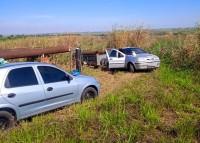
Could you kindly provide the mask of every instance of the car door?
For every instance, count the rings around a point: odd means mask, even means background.
[[[32,115],[36,113],[41,111],[43,109],[45,102],[45,97],[43,88],[39,83],[33,68],[31,66],[29,67],[22,67],[9,70],[7,75],[6,76],[4,83],[1,88],[1,93],[4,98],[9,102],[17,107],[18,107],[20,114],[21,117],[24,116]]]
[[[109,68],[124,68],[125,66],[125,54],[124,54],[121,52],[117,50],[113,49],[110,53],[110,54],[107,53],[109,65]]]
[[[78,85],[76,81],[72,79],[66,78],[68,75],[63,71],[55,67],[49,66],[37,66],[38,70],[42,78],[44,83],[43,84],[44,89],[46,98],[46,107],[49,108],[55,108],[66,105],[73,102],[74,100],[78,95]]]

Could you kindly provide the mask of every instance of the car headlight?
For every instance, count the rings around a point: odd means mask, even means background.
[[[145,60],[144,58],[139,58],[134,61],[136,62],[141,62]]]
[[[159,57],[155,57],[154,59],[156,60],[160,60]]]

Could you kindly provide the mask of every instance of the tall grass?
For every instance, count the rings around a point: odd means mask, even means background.
[[[0,49],[5,49],[24,48],[43,48],[50,47],[67,46],[71,48],[72,50],[79,46],[84,50],[88,50],[89,49],[91,50],[104,49],[106,45],[106,39],[104,36],[100,36],[82,35],[64,35],[66,36],[60,35],[62,36],[28,36],[12,38],[11,39],[9,38],[0,41]]]
[[[198,25],[194,34],[192,32],[191,34],[189,33],[186,35],[170,35],[157,39],[155,43],[152,46],[152,52],[157,54],[158,55],[159,55],[163,62],[164,62],[171,65],[176,69],[181,70],[188,70],[192,69],[195,70],[199,70],[200,68],[200,43],[199,45],[200,37],[199,39],[200,32],[199,27]]]
[[[43,48],[52,47],[67,46],[72,50],[70,51],[75,52],[75,47],[79,46],[84,50],[101,50],[105,49],[107,43],[106,38],[102,36],[82,35],[68,35],[62,36],[64,35],[59,35],[57,36],[23,36],[11,38],[4,38],[4,40],[0,40],[0,49],[6,49],[25,48]],[[67,70],[68,68],[69,70],[70,64],[74,66],[73,68],[75,68],[75,67],[74,63],[68,63],[70,62],[69,58],[69,54],[63,53],[65,54],[56,54],[48,55],[51,63],[59,65],[63,67],[63,65],[67,66]],[[26,60],[26,58],[23,58],[19,59],[9,60],[9,62],[27,61]],[[40,57],[36,59],[40,62]]]
[[[35,36],[21,37],[14,39],[7,39],[3,41],[0,41],[0,47],[1,49],[20,48],[42,48],[49,47],[66,46],[75,47],[75,44],[77,44],[78,38],[77,36],[73,36],[69,35],[67,36]]]
[[[114,26],[112,31],[108,37],[108,41],[107,48],[113,48],[130,47],[149,47],[151,45],[151,41],[150,39],[151,37],[148,32],[150,32],[142,26],[116,26],[118,25]]]
[[[104,50],[107,46],[107,48],[132,47],[140,47],[157,55],[161,58],[162,62],[164,62],[179,70],[183,70],[193,69],[197,71],[200,69],[200,29],[198,24],[195,32],[192,32],[184,35],[179,34],[179,35],[171,33],[163,36],[159,36],[151,35],[148,29],[146,29],[142,26],[114,26],[112,32],[108,35],[101,36],[83,35],[47,36],[27,36],[29,37],[23,36],[21,37],[2,40],[0,42],[0,49],[15,48],[33,48],[38,47],[43,48],[47,47],[68,46],[73,50],[79,45],[84,50]],[[200,75],[199,73],[196,74]]]

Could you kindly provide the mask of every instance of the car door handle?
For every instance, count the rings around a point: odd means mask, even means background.
[[[8,96],[8,98],[12,98],[16,96],[16,94],[14,93],[9,93]]]
[[[111,57],[110,60],[113,60]]]
[[[52,91],[54,89],[52,87],[48,87],[47,90],[48,91]]]

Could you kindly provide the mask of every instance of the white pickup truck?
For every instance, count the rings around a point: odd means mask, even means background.
[[[101,67],[109,69],[127,69],[131,72],[135,72],[137,70],[151,70],[159,67],[160,65],[160,60],[158,56],[151,54],[139,48],[133,47],[125,47],[127,48],[111,49],[106,49],[106,58],[102,58],[100,62]]]

